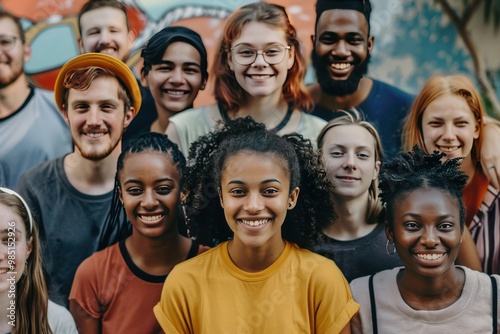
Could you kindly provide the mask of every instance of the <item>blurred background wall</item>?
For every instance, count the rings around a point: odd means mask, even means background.
[[[371,21],[372,33],[376,38],[370,67],[369,75],[397,86],[411,93],[416,93],[427,78],[434,73],[465,73],[470,75],[486,94],[488,87],[484,88],[485,80],[489,83],[490,95],[498,101],[500,94],[500,29],[494,27],[500,23],[500,0],[372,0],[373,10]],[[78,34],[76,15],[86,0],[0,0],[0,5],[23,18],[28,40],[32,47],[32,57],[24,68],[34,83],[51,90],[58,71],[65,61],[79,53],[77,40]],[[209,52],[209,64],[213,57],[225,18],[237,7],[253,1],[251,0],[125,0],[133,28],[138,36],[134,44],[129,63],[138,72],[140,68],[140,49],[153,34],[168,25],[186,25],[201,34]],[[273,0],[285,7],[299,33],[306,54],[310,54],[312,45],[310,37],[314,32],[315,12],[314,7],[315,1],[291,0]],[[211,85],[197,97],[196,106],[213,102]],[[308,83],[315,82],[313,71],[309,71],[306,79]]]

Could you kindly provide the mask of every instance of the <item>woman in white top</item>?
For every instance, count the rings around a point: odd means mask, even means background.
[[[250,116],[256,121],[265,124],[267,129],[273,130],[280,135],[297,132],[315,143],[315,138],[326,122],[303,111],[311,108],[312,101],[306,90],[303,80],[305,72],[305,63],[295,28],[291,24],[283,7],[263,2],[256,2],[238,8],[228,18],[225,25],[221,42],[212,67],[215,88],[214,92],[217,104],[185,111],[170,118],[166,132],[171,140],[179,144],[186,157],[189,151],[189,146],[201,136],[213,131],[217,122],[240,117]]]
[[[491,276],[454,264],[462,242],[464,230],[465,212],[461,191],[468,177],[460,169],[460,158],[453,158],[440,162],[445,153],[426,154],[416,145],[412,152],[401,154],[383,166],[379,177],[382,200],[386,207],[386,233],[390,243],[388,248],[390,252],[397,252],[405,266],[356,279],[350,283],[354,298],[361,306],[361,311],[352,324],[353,333],[453,333],[458,329],[463,333],[497,333],[500,329],[498,325],[498,291],[500,284],[500,275]]]
[[[37,228],[34,222],[29,208],[23,198],[11,189],[0,187],[0,231],[2,243],[0,247],[0,306],[3,311],[0,320],[0,333],[37,334],[72,334],[77,332],[74,320],[68,310],[48,300],[48,293],[42,269],[42,262]]]

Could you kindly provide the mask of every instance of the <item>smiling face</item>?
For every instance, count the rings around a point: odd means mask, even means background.
[[[368,191],[372,181],[376,179],[380,170],[380,161],[376,161],[375,156],[375,141],[372,135],[364,127],[357,125],[341,125],[330,128],[326,133],[323,140],[322,151],[322,155],[328,179],[336,186],[332,191],[333,196],[345,199],[351,199],[364,195],[368,196]]]
[[[75,151],[79,152],[83,158],[95,161],[102,160],[112,153],[116,149],[120,149],[119,145],[124,129],[131,121],[133,117],[133,107],[125,110],[124,101],[119,98],[119,94],[120,84],[116,78],[108,77],[99,77],[93,81],[88,89],[84,90],[69,89],[68,95],[67,110],[63,113],[68,122],[75,147]]]
[[[8,50],[4,50],[0,45],[0,89],[11,85],[24,75],[24,71],[23,67],[25,62],[29,60],[30,52],[30,48],[26,45],[22,43],[20,33],[15,23],[9,18],[5,17],[0,19],[0,40],[4,37],[8,38],[15,37],[13,46]]]
[[[190,44],[183,42],[174,42],[168,46],[163,56],[160,64],[153,64],[148,74],[142,76],[142,84],[150,89],[156,104],[158,110],[171,114],[179,112],[191,107],[199,91],[205,88],[206,81],[202,77],[200,64],[201,60],[199,52]]]
[[[460,225],[460,210],[456,199],[446,192],[435,189],[419,189],[402,196],[394,205],[392,231],[386,227],[387,238],[395,243],[397,253],[405,265],[405,269],[411,274],[427,277],[438,277],[447,274],[453,266],[459,250],[462,237]]]
[[[470,108],[464,99],[458,95],[447,94],[437,98],[429,104],[423,113],[422,118],[422,134],[426,151],[431,152],[435,150],[441,151],[446,153],[446,158],[463,157],[467,157],[466,161],[472,160],[471,153],[475,141],[479,136],[479,126]]]
[[[363,75],[367,72],[369,56],[372,49],[374,40],[373,36],[368,36],[368,23],[362,13],[355,10],[335,9],[324,11],[321,15],[317,23],[313,57],[313,61],[320,86],[327,93],[333,95],[347,95],[355,92]]]
[[[238,84],[246,91],[248,95],[255,97],[261,97],[273,95],[280,96],[287,77],[288,71],[294,64],[293,50],[286,50],[283,61],[277,64],[269,65],[264,59],[262,55],[258,55],[253,63],[249,65],[241,65],[234,61],[232,54],[233,50],[229,55],[228,60],[229,67],[233,71]],[[274,46],[288,46],[285,34],[281,29],[275,28],[265,23],[252,21],[243,26],[240,36],[236,40],[231,43],[231,48],[246,46],[250,49],[259,50],[261,51],[270,49]]]
[[[8,292],[10,285],[7,279],[14,275],[16,283],[21,277],[25,269],[25,261],[28,259],[32,249],[31,239],[27,240],[25,225],[21,217],[10,207],[0,203],[0,234],[2,242],[0,248],[0,294]],[[9,274],[9,271],[16,272],[16,274]],[[14,261],[14,263],[9,263],[9,260]]]
[[[127,215],[133,227],[134,233],[149,238],[160,237],[170,233],[177,233],[177,227],[178,209],[181,199],[184,199],[184,195],[181,191],[181,175],[168,153],[149,151],[139,153],[128,153],[123,162],[123,168],[119,174],[120,189],[119,194]]]
[[[286,163],[269,154],[250,152],[241,152],[227,158],[221,176],[220,200],[222,205],[227,223],[234,234],[233,242],[235,247],[250,248],[278,249],[284,245],[281,233],[281,227],[285,219],[288,210],[294,207],[298,198],[299,188],[290,191],[290,173],[285,169]]]
[[[84,13],[80,18],[81,34],[79,42],[81,52],[86,53],[90,52],[105,53],[110,55],[125,62],[127,60],[135,35],[127,28],[127,20],[125,14],[120,9],[109,7],[102,7]]]

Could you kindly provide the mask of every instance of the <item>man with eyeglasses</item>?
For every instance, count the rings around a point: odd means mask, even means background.
[[[31,51],[29,45],[26,44],[23,30],[19,18],[0,8],[0,168],[1,172],[0,185],[11,188],[15,187],[21,175],[27,170],[45,161],[53,159],[72,151],[72,142],[68,127],[58,110],[54,101],[52,93],[29,85],[23,68],[25,62],[29,60]]]

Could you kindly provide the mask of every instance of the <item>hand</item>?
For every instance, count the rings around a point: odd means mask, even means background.
[[[500,191],[500,150],[497,143],[500,143],[500,126],[494,123],[486,122],[483,132],[483,140],[481,148],[481,165],[484,173],[489,179],[491,185]]]

